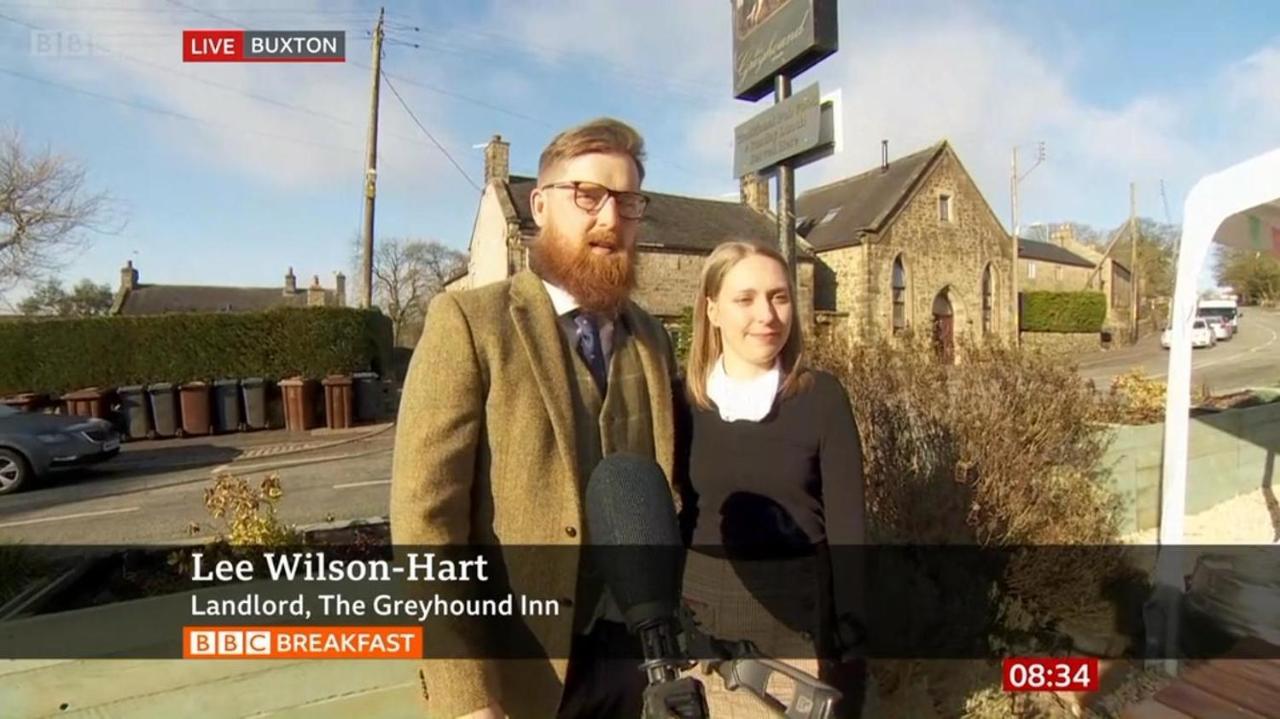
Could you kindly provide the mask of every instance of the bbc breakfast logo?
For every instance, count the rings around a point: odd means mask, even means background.
[[[423,657],[423,628],[419,626],[259,626],[224,627],[203,626],[185,626],[183,630],[183,658],[190,659],[234,658],[239,659],[416,659]]]
[[[345,31],[215,30],[183,30],[183,62],[345,62]]]

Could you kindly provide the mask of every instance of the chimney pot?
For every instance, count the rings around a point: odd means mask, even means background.
[[[307,291],[307,304],[309,307],[320,306],[325,306],[325,290],[320,286],[318,275],[313,276],[313,282]]]
[[[346,278],[344,273],[338,272],[335,278],[335,302],[338,307],[346,307]]]
[[[297,294],[297,289],[296,276],[294,275],[293,268],[289,267],[288,271],[285,277],[284,295],[288,295]]]
[[[121,270],[121,289],[133,289],[139,286],[139,273],[134,267],[131,260],[127,260],[126,265]]]
[[[740,194],[741,202],[757,212],[766,213],[770,210],[769,182],[767,177],[759,173],[750,173],[740,178]]]
[[[882,158],[881,171],[887,171],[889,167],[888,140],[882,140]]]

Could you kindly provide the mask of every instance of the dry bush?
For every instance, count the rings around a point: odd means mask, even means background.
[[[258,488],[252,487],[246,479],[229,474],[221,474],[216,478],[212,487],[206,489],[204,496],[205,507],[215,519],[221,520],[225,526],[225,533],[218,536],[232,546],[284,546],[298,543],[300,538],[295,529],[282,523],[277,516],[277,505],[283,493],[278,474],[273,473],[264,477]]]
[[[1101,488],[1104,469],[1100,464],[1108,435],[1094,421],[1099,407],[1091,389],[1069,370],[1043,354],[993,347],[961,347],[962,364],[941,365],[923,340],[907,337],[899,340],[844,346],[837,339],[816,345],[811,353],[815,365],[836,375],[849,392],[862,437],[867,480],[867,496],[871,541],[881,543],[1016,545],[1109,543],[1117,538],[1114,500]]]
[[[1115,424],[1134,425],[1155,424],[1163,421],[1166,407],[1167,387],[1165,382],[1148,378],[1140,368],[1135,368],[1112,379],[1108,395],[1099,402],[1095,417],[1097,421]],[[1213,395],[1207,384],[1192,389],[1191,404],[1197,406],[1209,401]]]
[[[832,338],[813,344],[813,364],[836,375],[848,390],[861,433],[867,486],[868,541],[874,544],[971,545],[994,548],[972,567],[957,569],[962,575],[980,573],[976,589],[987,588],[987,596],[978,596],[970,616],[955,615],[954,620],[977,621],[989,629],[988,644],[993,653],[1056,651],[1071,642],[1060,631],[1065,620],[1097,627],[1095,617],[1118,628],[1106,609],[1116,600],[1118,582],[1130,580],[1118,541],[1118,500],[1108,489],[1102,460],[1109,434],[1097,420],[1100,401],[1091,387],[1050,355],[1000,347],[958,346],[959,365],[939,364],[926,340],[904,337],[855,345]],[[934,590],[950,604],[967,602],[960,593],[941,585]]]

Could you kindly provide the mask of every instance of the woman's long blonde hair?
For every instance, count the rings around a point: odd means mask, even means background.
[[[742,241],[728,241],[717,246],[704,262],[692,319],[693,333],[687,360],[686,375],[686,391],[691,402],[702,409],[711,409],[711,403],[706,390],[707,380],[712,367],[724,350],[718,330],[711,325],[707,312],[709,301],[719,295],[725,277],[735,265],[749,256],[763,256],[773,260],[786,269],[786,261],[776,249],[765,245]],[[797,291],[787,271],[791,311],[789,335],[780,353],[782,378],[779,395],[783,397],[790,396],[807,384],[803,362],[804,339],[799,317]]]

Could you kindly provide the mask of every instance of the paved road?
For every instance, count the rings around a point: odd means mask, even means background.
[[[1236,337],[1211,348],[1193,350],[1192,386],[1196,388],[1206,383],[1216,395],[1247,387],[1273,386],[1280,382],[1280,312],[1247,307]],[[1150,377],[1163,380],[1167,374],[1168,352],[1160,347],[1158,335],[1144,337],[1137,345],[1091,356],[1081,361],[1079,374],[1083,377],[1094,380],[1100,388],[1106,388],[1114,376],[1138,368]]]
[[[29,544],[96,544],[151,543],[186,538],[192,521],[201,525],[201,534],[214,534],[218,526],[203,506],[203,491],[211,485],[211,467],[165,472],[146,475],[112,471],[110,462],[99,468],[61,476],[46,485],[16,495],[0,497],[0,543],[19,541]],[[381,436],[327,450],[264,461],[283,466],[277,469],[285,494],[279,506],[282,521],[296,524],[387,515],[393,431]],[[236,463],[236,473],[256,483],[267,472],[265,463],[251,460]]]

